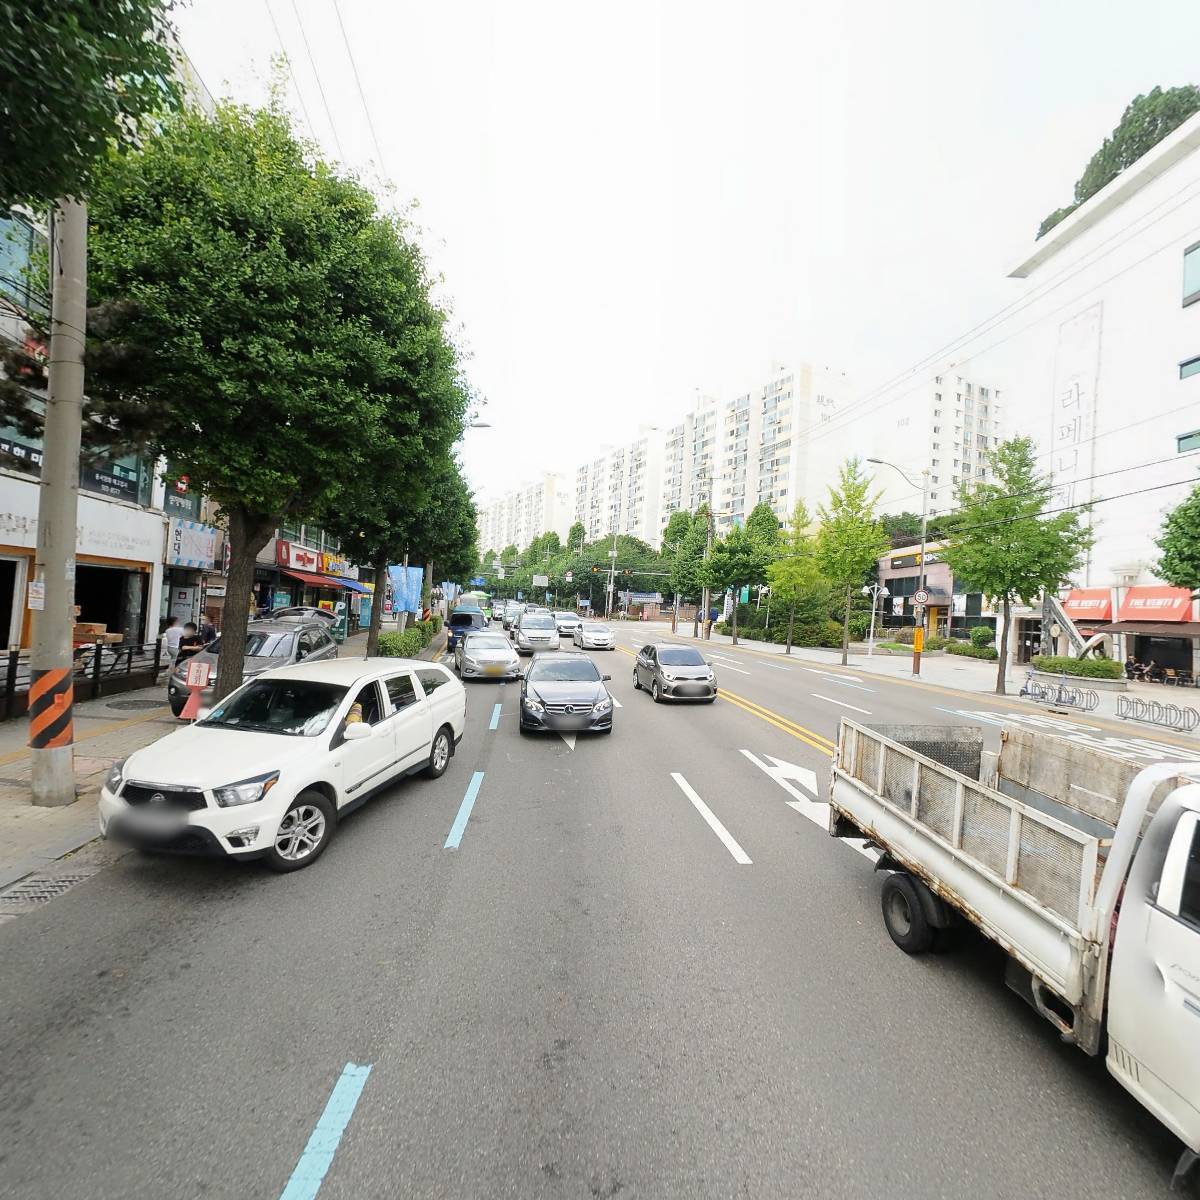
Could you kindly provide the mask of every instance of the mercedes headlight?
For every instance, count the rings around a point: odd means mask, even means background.
[[[105,788],[112,793],[117,793],[123,782],[123,770],[127,759],[122,759],[114,764],[111,768],[107,776],[105,783]]]
[[[214,798],[220,807],[230,807],[252,803],[263,799],[273,786],[278,782],[280,772],[276,771],[214,789]]]
[[[540,713],[544,712],[544,707],[541,702],[531,697],[526,697],[524,701],[525,707],[530,711],[534,713]]]
[[[595,704],[592,710],[593,714],[602,714],[608,711],[612,708],[612,703],[611,698],[606,697]]]

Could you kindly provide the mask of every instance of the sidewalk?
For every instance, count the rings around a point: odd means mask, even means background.
[[[1009,703],[1032,709],[1038,706],[1017,698],[1027,670],[1026,666],[1012,666],[1006,683],[1007,697],[995,695],[996,663],[962,656],[939,653],[922,655],[920,679],[913,679],[911,654],[886,653],[877,649],[873,656],[868,656],[865,644],[851,644],[847,667],[853,671],[977,695],[997,703]],[[1156,734],[1200,744],[1200,732],[1190,734],[1145,722],[1117,718],[1116,696],[1125,695],[1200,709],[1200,690],[1144,683],[1130,682],[1125,693],[1096,689],[1100,706],[1088,713],[1079,712],[1079,720],[1103,719],[1134,736],[1153,738]],[[791,659],[829,667],[841,667],[840,649],[794,647]],[[784,646],[738,637],[739,646],[759,653],[783,656]],[[730,646],[732,637],[714,632],[708,644]],[[692,625],[679,625],[678,636],[692,637]],[[646,622],[646,626],[660,631],[670,625],[660,622]],[[1088,688],[1090,680],[1068,678],[1067,682]]]
[[[96,807],[99,790],[112,764],[182,726],[165,704],[165,672],[157,686],[77,704],[74,708],[76,803],[60,807],[35,807],[31,802],[27,719],[0,722],[0,890],[78,849],[98,837]],[[340,649],[340,657],[362,656],[366,646],[366,631],[350,636]],[[444,650],[445,634],[440,632],[419,657],[434,659]]]

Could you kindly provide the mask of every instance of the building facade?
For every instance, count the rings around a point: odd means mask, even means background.
[[[477,515],[477,528],[481,553],[492,551],[498,552],[508,545],[523,549],[536,537],[553,530],[564,542],[574,517],[575,505],[564,476],[560,473],[546,472],[537,481],[510,492],[498,500],[479,507]]]
[[[661,529],[660,515],[665,451],[665,440],[661,430],[644,426],[636,440],[625,446],[603,451],[593,460],[576,468],[574,520],[584,524],[587,540],[595,540],[615,531],[637,537],[655,547],[659,544]]]

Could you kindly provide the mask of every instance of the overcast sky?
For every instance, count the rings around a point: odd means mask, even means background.
[[[1200,6],[1195,0],[850,0],[529,2],[517,0],[319,0],[193,0],[175,15],[183,43],[210,91],[262,103],[281,36],[295,76],[287,91],[297,122],[334,158],[393,190],[395,204],[417,203],[414,219],[469,358],[466,367],[492,428],[468,432],[463,458],[482,500],[548,469],[572,469],[604,443],[621,443],[642,424],[675,422],[697,388],[723,396],[780,362],[811,361],[845,368],[862,391],[915,362],[1011,299],[1018,284],[1005,278],[1047,212],[1067,202],[1084,164],[1138,92],[1199,80]],[[375,146],[352,68],[356,66],[380,149]]]

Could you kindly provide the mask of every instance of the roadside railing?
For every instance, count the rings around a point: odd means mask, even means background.
[[[1026,679],[1019,693],[1019,698],[1026,698],[1055,707],[1067,707],[1076,708],[1082,711],[1092,711],[1099,706],[1099,693],[1095,690],[1067,684],[1064,674],[1057,683],[1041,683],[1035,680],[1032,671],[1027,673]]]
[[[1200,724],[1200,712],[1191,706],[1168,703],[1120,694],[1117,698],[1117,716],[1124,719],[1135,720],[1158,725],[1180,732],[1193,732]]]
[[[89,643],[75,648],[73,652],[74,674],[74,697],[77,702],[153,684],[166,665],[161,639],[147,644],[117,644]],[[0,719],[7,720],[24,714],[31,676],[30,650],[10,647],[5,658],[0,693]]]

